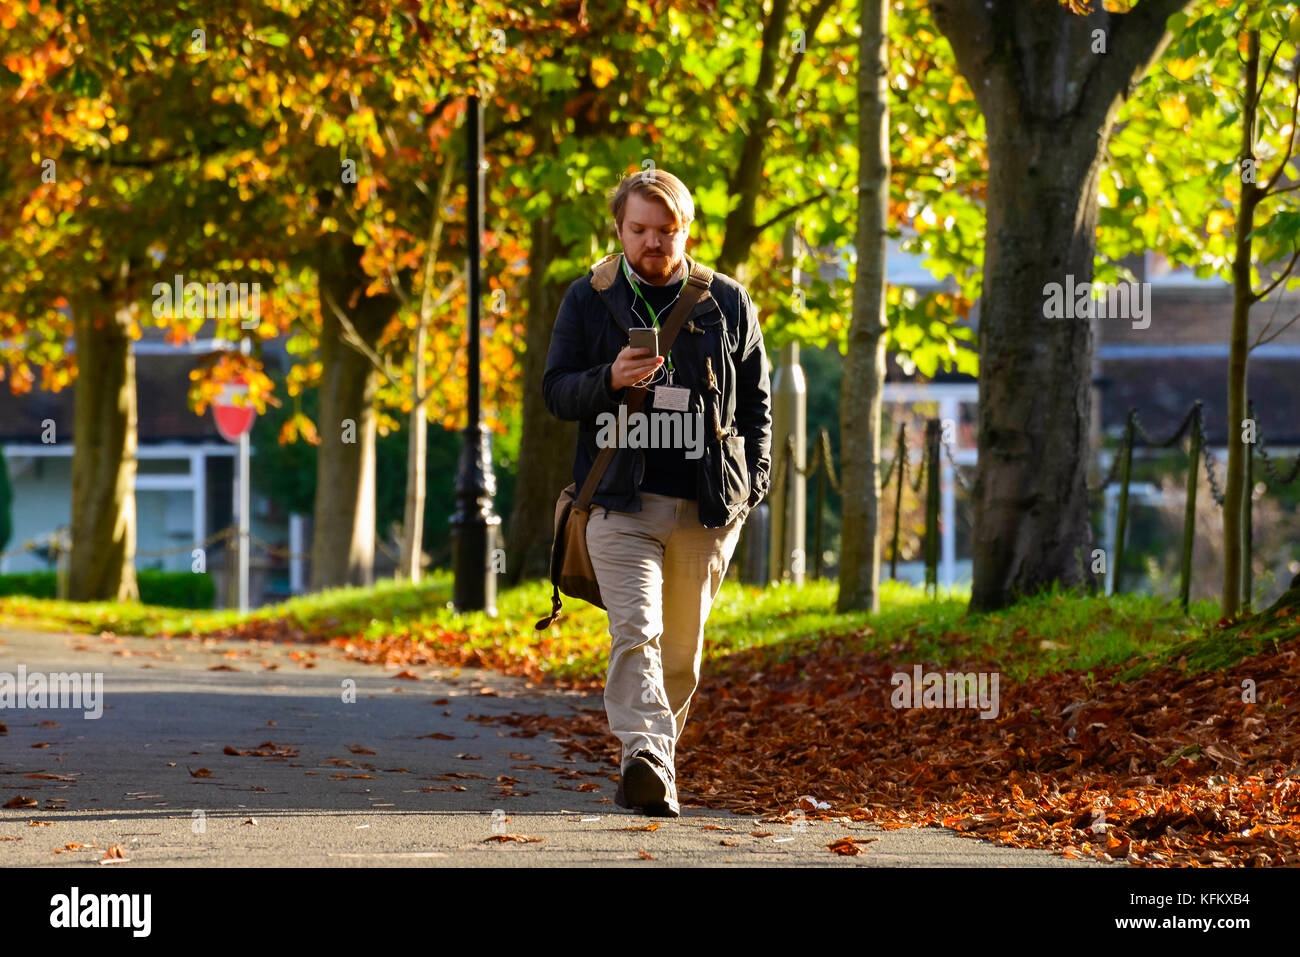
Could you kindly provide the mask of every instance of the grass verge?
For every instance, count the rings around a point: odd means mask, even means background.
[[[1222,667],[1259,649],[1259,641],[1234,644],[1215,634],[1216,605],[1198,602],[1187,615],[1176,606],[1150,596],[1088,597],[1065,591],[1048,592],[996,613],[968,614],[968,592],[960,589],[931,598],[920,588],[897,582],[883,582],[880,612],[836,612],[834,581],[811,581],[800,587],[781,585],[760,589],[727,581],[714,604],[706,633],[705,667],[738,652],[753,652],[757,661],[783,661],[815,650],[828,636],[849,636],[853,650],[900,654],[940,666],[974,659],[995,665],[1015,679],[1072,669],[1100,668],[1130,662],[1130,678],[1173,655],[1188,657],[1189,667]],[[363,642],[404,638],[413,643],[481,652],[484,661],[503,670],[545,674],[564,681],[600,681],[607,666],[608,633],[604,611],[567,599],[563,618],[542,634],[532,624],[549,608],[550,584],[537,580],[501,590],[495,618],[482,613],[459,614],[450,606],[452,576],[441,570],[417,586],[384,580],[369,588],[340,588],[298,597],[241,616],[235,611],[192,611],[129,603],[76,603],[24,598],[0,598],[0,621],[27,628],[149,635],[263,634],[278,628],[288,637],[322,640],[344,637]]]

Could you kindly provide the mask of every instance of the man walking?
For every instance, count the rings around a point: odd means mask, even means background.
[[[617,804],[654,816],[679,816],[674,753],[699,679],[705,623],[748,513],[767,493],[770,472],[771,406],[765,348],[755,308],[746,290],[735,280],[702,267],[684,252],[695,205],[683,182],[661,169],[627,176],[609,198],[622,253],[605,257],[568,288],[556,319],[542,386],[551,414],[581,423],[572,477],[580,489],[603,442],[618,449],[596,489],[587,526],[587,545],[609,619],[611,646],[604,699],[611,729],[623,744]],[[662,329],[691,275],[707,278],[709,287],[687,316],[665,356],[628,345],[634,329]],[[632,389],[645,388],[650,442],[643,431],[608,427]]]

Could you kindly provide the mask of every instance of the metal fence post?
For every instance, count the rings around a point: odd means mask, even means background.
[[[828,466],[825,460],[829,443],[829,436],[823,427],[818,434],[817,467],[817,480],[815,498],[814,547],[813,579],[819,580],[822,578],[824,509]]]
[[[69,596],[70,563],[71,543],[71,531],[70,526],[59,526],[51,540],[55,558],[56,580],[56,598],[60,600],[68,600]]]
[[[1253,532],[1253,474],[1254,442],[1246,443],[1244,470],[1245,472],[1244,491],[1242,505],[1242,589],[1241,604],[1243,612],[1250,613],[1252,603],[1251,596],[1253,584],[1252,554]],[[1248,416],[1254,422],[1253,403],[1248,403]]]
[[[892,539],[890,567],[890,574],[891,580],[897,580],[897,568],[900,534],[901,502],[907,462],[906,443],[905,436],[906,424],[902,423],[899,427],[894,465],[897,487],[894,511],[894,527]]]
[[[805,571],[805,491],[799,472],[806,457],[806,382],[799,360],[798,343],[789,343],[781,349],[780,365],[775,369],[771,382],[772,410],[772,449],[785,449],[791,442],[794,446],[790,469],[778,472],[769,495],[773,511],[771,527],[771,549],[769,553],[769,581],[780,582],[788,576],[796,584],[802,584]]]
[[[1135,434],[1134,425],[1135,409],[1129,408],[1121,450],[1121,485],[1118,509],[1114,563],[1114,571],[1112,577],[1112,596],[1121,592],[1122,563],[1128,513],[1128,503],[1132,455]]]
[[[926,522],[925,561],[925,585],[928,590],[932,585],[934,589],[933,595],[937,598],[937,574],[939,543],[938,519],[940,490],[939,485],[940,421],[932,418],[926,424]]]
[[[1189,606],[1191,568],[1194,545],[1196,504],[1198,488],[1198,472],[1202,451],[1203,434],[1202,429],[1202,414],[1199,401],[1197,399],[1190,440],[1184,531],[1182,547],[1180,574],[1180,603],[1185,612]]]
[[[769,502],[763,500],[748,516],[742,529],[742,536],[739,550],[742,558],[740,573],[741,581],[747,584],[761,587],[767,584],[768,565],[767,556],[767,548],[769,536],[769,525],[772,513]]]

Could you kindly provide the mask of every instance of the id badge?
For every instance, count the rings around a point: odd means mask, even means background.
[[[689,411],[690,388],[660,385],[654,388],[653,408],[666,410],[681,411]]]

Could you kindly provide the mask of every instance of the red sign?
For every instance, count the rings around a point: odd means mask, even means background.
[[[241,377],[236,379],[230,384],[223,386],[221,393],[214,403],[213,408],[216,426],[222,437],[231,442],[236,442],[251,429],[255,416],[255,411],[251,404],[245,405],[238,405],[234,403],[235,396],[247,400],[248,390],[246,380]]]

